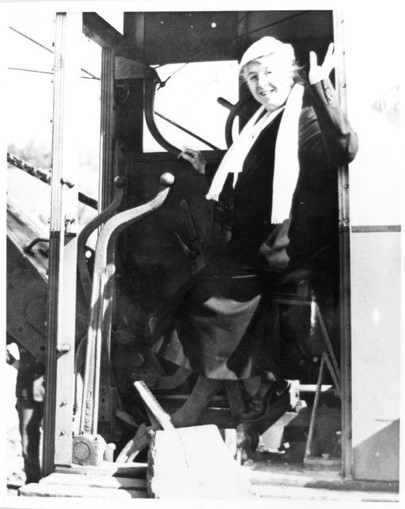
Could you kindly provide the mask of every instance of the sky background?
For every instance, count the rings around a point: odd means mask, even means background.
[[[52,134],[52,123],[53,77],[52,73],[53,65],[53,54],[9,28],[8,35],[9,45],[7,85],[8,105],[8,142],[20,145],[34,140],[39,144],[49,145]],[[83,117],[77,125],[80,133],[79,139],[84,140],[87,146],[94,145],[94,138],[98,147],[99,124],[99,80],[82,79],[80,94],[77,100],[82,104]],[[51,50],[55,35],[54,12],[48,12],[32,13],[28,16],[14,15],[9,18],[9,26]],[[82,67],[98,77],[100,76],[100,50],[98,46],[83,36],[81,43],[81,55]]]
[[[8,149],[27,162],[41,169],[51,169],[53,97],[53,54],[27,38],[27,37],[52,50],[55,33],[54,12],[41,11],[37,13],[33,12],[23,17],[19,12],[9,15],[8,25],[15,30],[8,28],[7,76],[6,85],[8,118],[7,122],[6,141]],[[80,104],[81,117],[77,122],[79,149],[79,190],[97,199],[98,185],[96,172],[98,167],[100,110],[100,81],[93,79],[80,79],[80,92],[77,98]],[[8,197],[24,208],[32,216],[47,226],[50,212],[50,186],[9,165],[7,175],[7,185]],[[96,76],[100,77],[100,48],[94,43],[83,36],[81,43],[81,66]],[[87,207],[80,206],[80,212],[86,221],[93,216],[93,212]]]

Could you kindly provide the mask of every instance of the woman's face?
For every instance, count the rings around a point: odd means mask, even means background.
[[[251,93],[255,99],[271,112],[285,104],[293,85],[292,72],[291,65],[284,60],[280,59],[273,55],[269,55],[248,63],[244,72],[244,76]]]

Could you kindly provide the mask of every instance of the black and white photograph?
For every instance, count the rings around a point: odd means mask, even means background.
[[[81,507],[85,504],[143,506],[154,502],[166,507],[384,507],[401,501],[403,453],[400,424],[404,382],[402,236],[404,167],[400,106],[403,65],[400,2],[305,2],[164,0],[35,2],[0,1],[0,140],[2,191],[2,335],[4,339],[1,393],[1,508]]]

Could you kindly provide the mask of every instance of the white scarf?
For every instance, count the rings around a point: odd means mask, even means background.
[[[278,224],[289,218],[293,194],[295,190],[299,173],[298,150],[299,124],[304,88],[301,84],[294,84],[284,108],[280,108],[272,113],[266,113],[261,119],[260,117],[265,110],[264,106],[260,107],[245,126],[235,141],[227,151],[214,177],[206,198],[218,201],[221,192],[229,173],[234,173],[233,187],[235,187],[238,177],[242,170],[245,158],[263,129],[284,109],[277,136],[275,151],[273,186],[273,195],[271,217],[271,224]]]

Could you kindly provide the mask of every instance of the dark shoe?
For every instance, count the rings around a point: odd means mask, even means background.
[[[241,414],[240,418],[242,422],[251,422],[259,420],[265,417],[271,407],[277,404],[285,404],[286,412],[291,408],[289,391],[290,387],[290,383],[286,383],[285,387],[280,388],[280,386],[274,383],[269,388],[262,400],[252,399],[249,404],[249,409]]]

